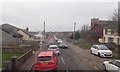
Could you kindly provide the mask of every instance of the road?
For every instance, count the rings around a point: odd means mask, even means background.
[[[91,70],[85,63],[77,53],[75,52],[69,47],[68,49],[60,49],[60,53],[61,53],[58,57],[57,70],[62,70],[68,72],[70,70]],[[46,51],[47,49],[47,43],[45,43],[41,49],[41,51]]]
[[[72,45],[74,44],[67,43],[68,45],[68,49],[60,49],[60,53],[61,52],[60,56],[58,56],[57,70],[59,71],[63,70],[62,71],[68,72],[73,71],[71,72],[76,71],[84,72],[88,71],[90,72],[91,70],[91,72],[95,71],[95,72],[99,71],[100,72],[104,72],[100,70],[102,70],[102,62],[105,60],[111,60],[108,58],[101,58],[94,55],[90,54],[89,50],[85,50],[77,47],[78,46]],[[42,48],[41,47],[41,51],[46,51],[47,49],[48,39],[44,44]]]

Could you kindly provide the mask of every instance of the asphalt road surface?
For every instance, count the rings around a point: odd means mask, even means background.
[[[60,49],[60,53],[62,53],[58,56],[57,60],[58,58],[57,63],[57,70],[61,72],[61,71],[64,72],[62,71],[67,72],[71,72],[69,71],[73,72],[75,71],[82,72],[104,72],[102,71],[98,71],[100,70],[96,67],[90,64],[91,63],[87,60],[84,60],[86,59],[80,56],[82,55],[80,55],[75,51],[73,50],[73,46],[70,44],[68,44],[68,48],[66,49]],[[42,47],[41,46],[41,51],[45,51],[49,48],[47,46],[49,41],[49,40],[46,40]]]

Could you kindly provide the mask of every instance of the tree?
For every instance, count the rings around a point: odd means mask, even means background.
[[[70,39],[74,39],[74,35],[72,34],[71,33]]]
[[[118,11],[116,9],[113,13],[113,14],[110,18],[110,20],[114,21],[118,21]]]
[[[79,30],[75,33],[74,38],[75,40],[79,40],[80,39],[80,35]]]
[[[82,38],[86,37],[87,33],[89,30],[89,25],[87,24],[83,25],[82,24],[81,31],[81,36]]]

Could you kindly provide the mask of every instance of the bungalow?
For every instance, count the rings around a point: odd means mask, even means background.
[[[27,29],[18,29],[17,32],[22,35],[23,35],[22,40],[32,41],[30,40],[32,40],[32,36],[28,31]]]
[[[33,40],[36,41],[40,41],[40,36],[41,38],[40,33],[41,32],[35,32],[31,31],[30,33],[33,37]]]
[[[2,30],[3,30],[8,33],[15,37],[15,38],[19,40],[19,42],[21,42],[25,40],[29,41],[33,40],[31,41],[35,40],[33,39],[33,35],[30,34],[32,33],[30,33],[28,28],[24,29],[21,29],[16,27],[9,24],[3,24],[2,26]]]
[[[18,28],[8,24],[4,24],[0,26],[2,27],[0,29],[2,33],[2,43],[6,43],[4,44],[11,43],[17,43],[21,42],[22,38],[22,35],[18,33],[17,32]]]

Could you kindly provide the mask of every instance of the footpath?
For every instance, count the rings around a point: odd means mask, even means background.
[[[31,70],[32,67],[36,59],[37,59],[37,55],[41,52],[41,48],[38,49],[38,50],[33,53],[33,55],[26,60],[19,69],[20,70]]]

